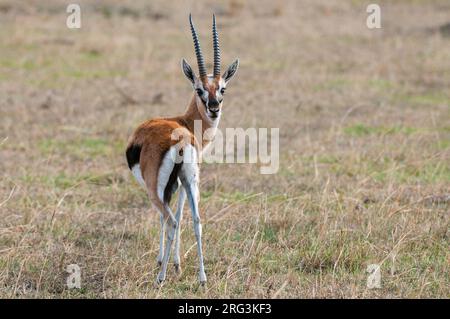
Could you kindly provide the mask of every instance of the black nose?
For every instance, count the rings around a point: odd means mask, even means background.
[[[219,103],[217,99],[213,98],[208,101],[208,108],[212,111],[217,111],[219,106]]]

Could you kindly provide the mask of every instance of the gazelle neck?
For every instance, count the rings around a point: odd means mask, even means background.
[[[191,133],[196,134],[194,124],[198,121],[200,121],[196,123],[201,123],[201,130],[203,142],[203,146],[205,146],[214,138],[220,119],[220,112],[218,117],[214,119],[210,118],[206,113],[205,107],[201,101],[195,93],[194,93],[184,115],[181,117],[185,122],[187,127]],[[205,131],[208,130],[208,136],[205,140]]]

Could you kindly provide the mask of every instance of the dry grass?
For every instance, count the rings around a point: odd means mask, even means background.
[[[215,4],[211,1],[174,3],[170,1],[82,1],[82,30],[70,30],[65,27],[65,6],[60,1],[1,1],[0,5],[0,297],[147,297],[357,297],[450,297],[449,251],[450,39],[439,33],[439,27],[450,21],[449,1],[382,1],[382,30],[368,30],[365,25],[367,1],[225,1]],[[210,13],[218,13],[224,62],[229,63],[238,55],[242,65],[228,92],[221,127],[281,127],[280,170],[275,176],[261,176],[256,165],[205,164],[202,168],[201,200],[208,289],[198,289],[195,242],[188,210],[182,228],[182,277],[177,279],[171,266],[166,285],[158,291],[151,286],[157,274],[158,218],[125,165],[124,151],[126,140],[138,123],[149,117],[171,115],[182,112],[191,93],[187,80],[183,77],[178,63],[184,55],[191,63],[195,62],[187,21],[188,12],[194,12],[208,62],[211,58]],[[82,290],[67,290],[65,267],[74,262],[82,267]],[[367,264],[382,263],[382,289],[366,289]]]

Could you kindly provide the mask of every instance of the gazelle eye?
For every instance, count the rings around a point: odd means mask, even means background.
[[[203,90],[198,88],[197,87],[196,91],[199,96],[202,97],[203,93]]]
[[[225,92],[225,88],[222,88],[220,91],[221,94],[223,95]]]

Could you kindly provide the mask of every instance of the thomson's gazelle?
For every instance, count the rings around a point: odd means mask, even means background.
[[[239,59],[235,60],[221,76],[220,71],[220,51],[214,14],[212,27],[214,54],[214,66],[212,75],[207,75],[206,69],[198,37],[190,15],[189,18],[199,72],[198,78],[189,64],[182,58],[182,69],[185,75],[192,83],[194,92],[184,115],[171,118],[161,118],[149,120],[141,124],[129,139],[126,154],[129,167],[139,183],[147,189],[150,200],[159,212],[161,225],[159,254],[157,260],[161,268],[157,278],[157,283],[161,283],[165,280],[172,242],[175,237],[175,246],[174,261],[177,272],[181,272],[179,251],[180,235],[180,223],[186,196],[192,213],[199,260],[199,280],[203,285],[206,281],[202,250],[202,230],[198,205],[199,199],[199,175],[198,158],[201,154],[200,146],[205,147],[211,137],[198,141],[199,136],[194,136],[194,121],[201,121],[203,133],[207,129],[217,127],[220,119],[224,93],[227,84],[237,71],[239,64]],[[172,213],[169,204],[172,196],[181,184],[176,215]],[[165,232],[167,237],[164,245]]]

